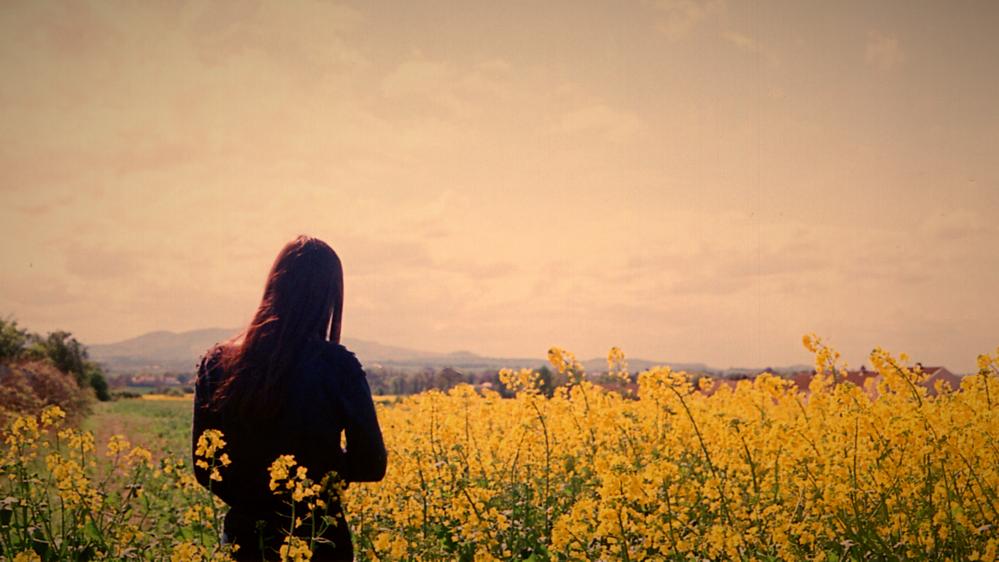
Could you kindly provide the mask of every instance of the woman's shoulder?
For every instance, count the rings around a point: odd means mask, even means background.
[[[224,344],[216,344],[206,351],[199,360],[194,385],[196,412],[209,404],[217,388],[222,382],[224,375],[222,367],[222,359],[226,350]]]
[[[329,341],[313,341],[311,344],[323,367],[327,369],[333,369],[344,374],[358,374],[363,375],[363,369],[360,362],[354,353],[341,344]]]
[[[223,367],[223,360],[225,356],[237,350],[231,342],[222,342],[214,345],[210,348],[200,357],[197,368],[195,382],[196,392],[200,390],[206,390],[220,384],[225,375]]]
[[[205,375],[216,370],[219,365],[224,354],[228,351],[231,344],[223,343],[217,343],[211,347],[200,357],[198,365],[198,376]]]

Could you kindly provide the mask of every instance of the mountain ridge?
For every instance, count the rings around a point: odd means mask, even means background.
[[[201,355],[212,346],[238,333],[239,329],[204,328],[179,332],[156,330],[117,342],[88,345],[89,356],[113,373],[143,373],[189,372],[194,370]],[[360,339],[344,337],[342,342],[367,367],[395,368],[402,370],[414,370],[449,367],[458,369],[477,370],[508,368],[538,368],[548,363],[545,358],[492,357],[480,355],[467,350],[460,350],[444,353],[418,350]],[[668,365],[677,370],[696,372],[727,372],[722,369],[713,369],[703,363],[673,363],[635,358],[627,358],[631,370],[645,370],[653,366]],[[592,358],[580,361],[588,372],[598,372],[606,369],[606,358]],[[806,367],[797,365],[776,370],[784,371]]]

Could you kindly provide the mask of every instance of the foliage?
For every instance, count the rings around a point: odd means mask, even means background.
[[[19,358],[23,352],[28,339],[28,335],[26,331],[18,327],[16,320],[9,320],[0,318],[0,362],[5,362],[15,360]]]
[[[570,381],[546,400],[538,373],[527,370],[502,372],[503,383],[518,392],[512,401],[466,386],[412,397],[380,413],[390,451],[390,468],[385,482],[349,490],[347,499],[360,555],[365,559],[702,560],[995,559],[999,540],[995,522],[999,517],[999,403],[999,354],[980,358],[981,373],[965,379],[960,391],[931,395],[919,385],[920,371],[878,348],[871,356],[884,381],[871,393],[850,384],[833,385],[832,374],[840,371],[835,352],[812,336],[805,343],[816,355],[818,374],[806,396],[781,377],[766,375],[709,393],[698,392],[687,375],[660,366],[639,375],[637,401],[591,384],[572,355],[556,349],[549,355],[555,369]],[[626,374],[623,355],[612,349],[610,372]],[[701,390],[713,390],[716,382],[702,377]]]
[[[101,401],[107,401],[111,399],[110,390],[102,368],[94,362],[86,362],[84,377],[94,391],[96,398]]]
[[[0,522],[0,558],[9,559],[64,560],[168,558],[184,545],[197,544],[197,552],[214,549],[217,542],[211,530],[217,528],[217,521],[208,520],[204,514],[214,505],[196,482],[190,469],[181,461],[168,457],[155,464],[151,452],[140,446],[133,446],[121,435],[111,436],[101,455],[97,452],[93,433],[79,431],[64,424],[65,413],[57,406],[49,406],[39,415],[19,416],[9,425],[0,462]]]
[[[73,378],[58,370],[49,361],[21,359],[5,365],[0,364],[0,424],[4,423],[10,416],[36,414],[46,405],[58,405],[68,416],[70,423],[79,423],[89,412],[93,399],[91,393],[81,391]],[[0,428],[0,437],[6,434]]]
[[[92,388],[97,398],[102,401],[111,400],[105,373],[99,365],[89,360],[86,348],[67,331],[55,331],[43,336],[30,333],[18,327],[16,321],[0,319],[0,363],[11,363],[21,359],[46,360],[52,363],[58,370],[73,376],[80,388]]]
[[[92,387],[99,400],[105,401],[110,399],[107,383],[103,371],[100,366],[89,360],[86,348],[67,331],[56,331],[48,334],[44,337],[35,335],[30,338],[32,342],[26,351],[29,356],[48,359],[61,371],[72,374],[81,388]]]
[[[764,374],[730,389],[704,377],[695,388],[689,376],[662,366],[639,374],[636,397],[608,391],[590,382],[573,355],[554,348],[549,356],[554,369],[567,383],[545,397],[542,374],[529,370],[502,371],[500,379],[516,395],[511,399],[463,385],[446,392],[432,391],[380,407],[379,415],[390,452],[389,472],[382,483],[350,486],[344,497],[359,560],[611,560],[663,559],[744,560],[940,559],[995,561],[999,542],[995,521],[999,519],[999,353],[979,357],[979,374],[965,378],[959,391],[931,395],[919,384],[922,374],[905,359],[876,348],[870,359],[883,377],[877,389],[833,384],[838,355],[816,337],[804,342],[815,354],[818,373],[806,395],[779,377]],[[41,418],[19,418],[4,451],[0,482],[0,557],[13,558],[26,549],[42,557],[218,559],[230,554],[217,541],[221,505],[194,483],[189,466],[166,455],[157,462],[119,436],[108,439],[105,468],[93,462],[93,437],[60,428],[49,409]],[[317,483],[293,458],[281,457],[271,467],[271,491],[309,511],[290,519],[282,558],[305,560],[315,544],[312,523],[322,525]],[[195,452],[211,473],[225,479],[224,435],[203,434]],[[608,369],[622,379],[628,375],[623,353],[612,349]],[[188,405],[163,402],[179,418],[189,423]],[[148,401],[127,401],[129,409],[151,407]]]
[[[157,462],[149,448],[133,446],[123,434],[110,435],[102,454],[98,453],[93,432],[75,430],[65,424],[65,413],[57,406],[48,406],[38,415],[17,416],[8,426],[0,463],[0,559],[53,560],[229,560],[234,547],[219,542],[224,504],[199,485],[185,461],[166,455]],[[315,483],[290,454],[277,458],[271,467],[271,492],[291,505],[291,515],[280,552],[282,560],[307,561],[332,518],[325,515],[333,494],[342,493],[330,473]],[[221,480],[230,462],[221,431],[207,430],[199,436],[194,449],[195,463],[210,474],[210,484]]]

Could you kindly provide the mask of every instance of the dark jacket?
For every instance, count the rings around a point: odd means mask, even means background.
[[[195,475],[200,483],[230,506],[223,525],[227,539],[240,546],[235,557],[241,560],[261,559],[259,545],[262,540],[267,559],[273,559],[288,526],[289,507],[269,489],[269,466],[280,455],[293,454],[298,464],[308,469],[308,477],[317,482],[331,470],[346,483],[378,481],[385,475],[387,456],[365,373],[354,355],[341,345],[316,341],[308,344],[294,372],[289,374],[287,398],[276,416],[266,419],[246,419],[227,411],[216,412],[208,408],[214,392],[224,375],[219,364],[220,348],[214,348],[201,361],[196,384],[192,441],[192,454],[202,432],[208,428],[222,431],[231,465],[220,469],[222,481],[212,481],[208,470],[195,466]],[[337,522],[322,537],[333,542],[333,546],[324,545],[314,551],[314,560],[351,560],[353,555],[349,531],[339,502],[333,501],[328,512]],[[346,449],[341,448],[341,437],[346,434]]]

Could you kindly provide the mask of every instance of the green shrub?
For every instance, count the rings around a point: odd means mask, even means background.
[[[0,424],[13,415],[22,415],[37,414],[44,407],[54,405],[59,406],[66,414],[69,422],[75,424],[82,420],[89,412],[93,399],[93,392],[88,388],[80,388],[73,377],[55,368],[48,360],[19,360],[0,367]]]

